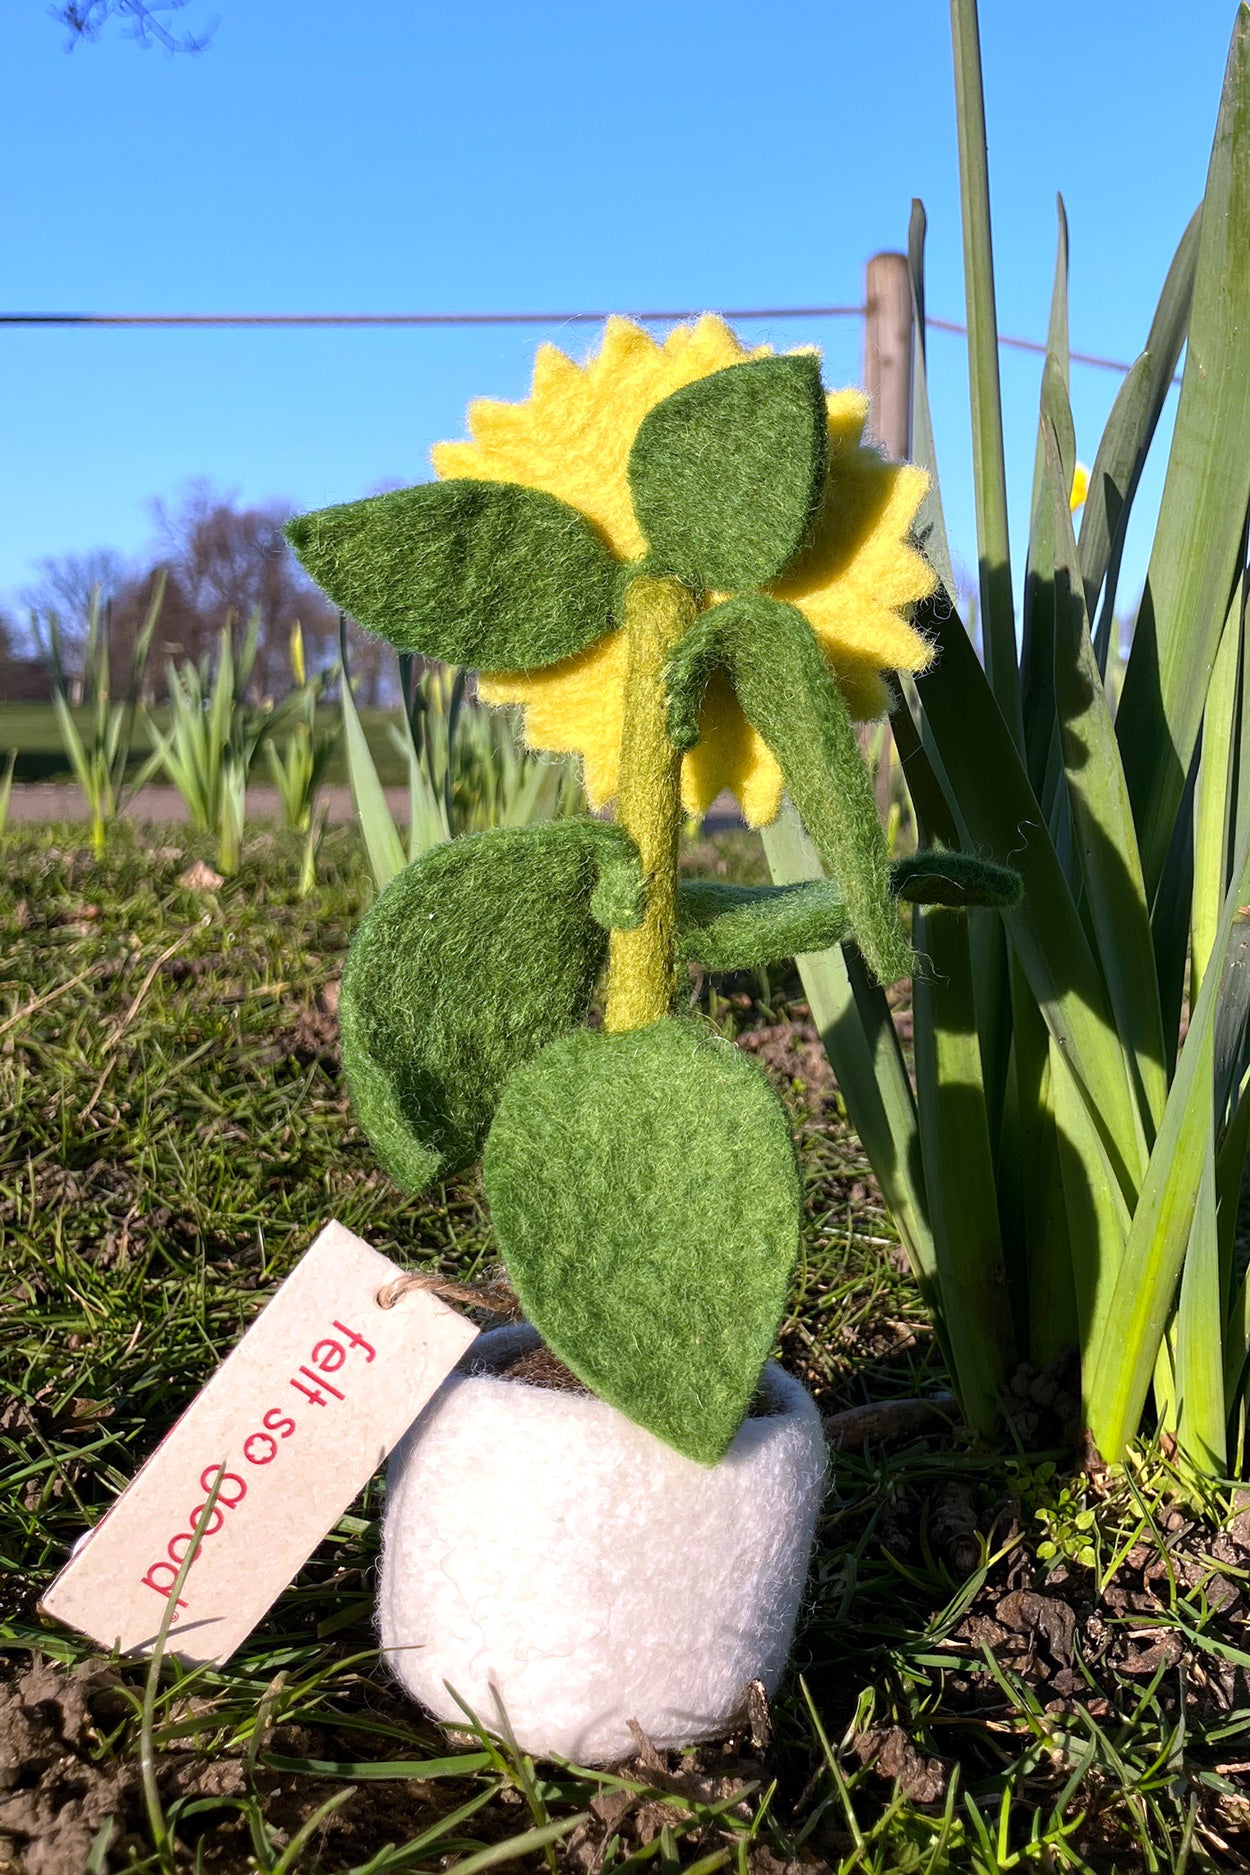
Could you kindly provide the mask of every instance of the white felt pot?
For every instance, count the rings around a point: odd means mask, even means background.
[[[531,1328],[486,1333],[427,1407],[392,1457],[388,1474],[379,1605],[381,1644],[404,1687],[441,1721],[466,1723],[448,1685],[492,1730],[499,1726],[495,1690],[523,1750],[605,1764],[635,1754],[632,1719],[657,1746],[678,1746],[723,1734],[740,1718],[747,1683],[758,1678],[771,1693],[783,1671],[802,1594],[826,1468],[826,1450],[816,1407],[798,1382],[771,1363],[761,1381],[773,1413],[745,1421],[725,1458],[711,1470],[683,1457],[597,1398],[499,1379],[490,1368],[537,1341]]]

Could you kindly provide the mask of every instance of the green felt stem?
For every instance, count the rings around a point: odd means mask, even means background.
[[[840,884],[831,878],[778,886],[742,887],[715,880],[680,880],[677,892],[677,935],[679,959],[718,972],[747,969],[825,950],[853,936],[852,917]],[[901,900],[956,909],[1009,907],[1019,902],[1022,883],[1012,870],[969,855],[929,849],[890,863],[890,891]]]
[[[726,672],[746,716],[777,758],[792,798],[823,861],[844,891],[857,944],[870,968],[884,984],[909,974],[914,962],[891,896],[887,851],[872,788],[848,709],[807,620],[794,608],[759,594],[740,594],[703,614],[673,653],[668,665],[669,733],[679,748],[697,741],[699,711],[709,676],[718,668]]]
[[[675,897],[680,821],[680,758],[666,731],[666,693],[663,674],[667,656],[694,619],[694,600],[678,581],[638,577],[627,589],[623,611],[629,649],[616,818],[640,857],[646,892],[644,915],[630,928],[615,928],[611,938],[605,1029],[617,1033],[651,1024],[669,1012],[675,986]]]
[[[851,935],[850,913],[839,884],[825,880],[778,887],[740,887],[717,881],[685,880],[679,883],[677,905],[678,952],[681,959],[718,972],[746,969],[829,948]]]

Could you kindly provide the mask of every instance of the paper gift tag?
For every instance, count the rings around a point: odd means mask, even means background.
[[[476,1337],[476,1327],[428,1292],[408,1291],[389,1309],[378,1304],[378,1293],[405,1272],[336,1222],[328,1224],[224,1362],[96,1527],[85,1537],[42,1601],[41,1611],[124,1653],[150,1650],[194,1529],[222,1467],[221,1487],[176,1605],[168,1649],[186,1663],[224,1662],[253,1629],[372,1476]]]

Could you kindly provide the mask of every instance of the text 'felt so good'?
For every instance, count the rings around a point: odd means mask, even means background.
[[[475,1327],[428,1292],[409,1291],[388,1309],[377,1298],[403,1272],[338,1223],[326,1226],[275,1296],[98,1525],[85,1538],[43,1599],[42,1611],[124,1653],[150,1649],[201,1518],[205,1524],[173,1609],[169,1650],[187,1663],[226,1660],[271,1606],[408,1428],[477,1335]]]

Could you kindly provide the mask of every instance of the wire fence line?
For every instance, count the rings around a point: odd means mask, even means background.
[[[445,328],[600,324],[612,315],[606,311],[420,313],[148,313],[0,312],[0,326],[35,328],[60,327],[102,327],[133,328],[352,327]],[[867,310],[863,305],[726,308],[721,315],[728,321],[864,318]],[[633,311],[625,315],[642,324],[678,323],[698,317],[705,308]],[[1129,363],[1074,349],[1068,353],[1072,362],[1125,375],[1132,368]],[[1048,348],[1044,342],[1000,333],[999,346],[1044,356]],[[966,324],[926,315],[926,329],[967,337]]]

